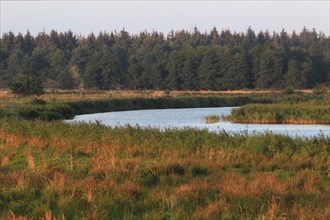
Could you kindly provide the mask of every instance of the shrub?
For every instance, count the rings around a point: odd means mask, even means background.
[[[159,182],[160,178],[158,174],[152,172],[147,170],[141,170],[140,172],[140,176],[139,181],[141,185],[151,188],[150,187],[156,186]]]
[[[193,167],[192,171],[192,175],[195,176],[207,176],[208,174],[208,169],[203,167]]]
[[[32,99],[30,103],[32,104],[39,105],[45,105],[47,102],[45,100],[38,98],[37,99],[36,97]]]
[[[287,88],[283,90],[283,94],[287,95],[294,94],[295,93],[295,89],[291,87],[287,87]]]
[[[42,82],[39,73],[32,69],[25,69],[19,72],[18,72],[9,86],[13,93],[26,95],[30,95],[35,94],[39,95],[43,93]]]

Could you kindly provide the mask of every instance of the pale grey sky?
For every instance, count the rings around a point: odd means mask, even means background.
[[[86,35],[92,32],[98,34],[100,30],[110,32],[115,30],[119,31],[124,27],[130,34],[137,34],[142,31],[149,31],[155,30],[167,34],[172,30],[184,30],[192,31],[195,26],[202,32],[209,31],[215,26],[218,30],[227,29],[238,32],[245,32],[249,26],[257,32],[264,30],[280,32],[283,28],[290,34],[293,30],[300,32],[305,25],[308,30],[314,28],[329,36],[329,9],[330,11],[329,0],[317,1],[246,1],[149,1],[73,1],[16,1],[0,0],[1,12],[0,34],[11,31],[16,34],[20,32],[24,34],[28,29],[34,36],[44,30],[49,33],[52,29],[62,32],[71,30],[76,34]]]

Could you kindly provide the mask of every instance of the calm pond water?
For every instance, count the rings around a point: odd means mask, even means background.
[[[224,130],[228,132],[240,133],[244,132],[253,133],[261,133],[266,131],[270,131],[277,134],[284,134],[292,136],[303,136],[307,137],[319,135],[321,133],[327,136],[330,136],[330,126],[326,125],[300,125],[278,124],[245,124],[226,122],[221,121],[213,124],[206,124],[204,120],[205,116],[212,115],[228,115],[233,107],[218,107],[214,108],[196,108],[174,109],[141,110],[127,111],[113,112],[79,115],[71,120],[67,120],[67,122],[93,122],[98,121],[105,125],[113,127],[119,127],[129,125],[134,126],[158,128],[162,130],[169,128],[178,128],[180,129],[190,127],[190,128],[207,129],[212,132],[218,132]]]

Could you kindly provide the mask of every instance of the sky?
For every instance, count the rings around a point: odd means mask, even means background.
[[[329,36],[330,28],[329,20],[330,0],[314,1],[281,0],[273,1],[250,1],[246,0],[240,1],[197,1],[176,1],[172,0],[164,1],[140,1],[136,0],[130,1],[107,0],[99,1],[61,1],[32,1],[0,0],[1,14],[0,30],[1,34],[11,31],[16,34],[20,32],[24,34],[29,30],[33,36],[43,31],[49,32],[53,30],[60,32],[71,30],[74,34],[86,36],[92,32],[96,34],[100,32],[120,31],[124,28],[131,34],[138,34],[143,31],[152,32],[153,30],[167,34],[173,29],[174,31],[181,30],[193,31],[196,26],[201,32],[208,31],[215,27],[220,31],[224,29],[229,29],[233,32],[246,32],[249,26],[256,32],[262,31],[279,32],[283,29],[290,34],[293,30],[299,32],[305,27],[311,31],[314,27],[317,32],[322,32]]]

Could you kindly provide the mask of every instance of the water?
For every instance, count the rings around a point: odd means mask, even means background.
[[[233,107],[217,107],[215,108],[192,108],[178,109],[144,110],[125,111],[115,112],[100,113],[80,115],[71,120],[66,120],[69,122],[93,122],[97,121],[105,125],[113,127],[120,127],[128,125],[135,126],[157,128],[161,130],[172,128],[180,129],[190,127],[190,128],[207,129],[212,132],[218,132],[224,130],[230,133],[240,133],[244,132],[253,133],[262,133],[266,131],[270,131],[277,134],[283,134],[293,136],[300,136],[307,137],[316,136],[322,133],[326,136],[330,136],[330,126],[326,125],[306,125],[284,124],[245,124],[226,122],[222,121],[212,124],[206,124],[204,120],[207,115],[228,115]]]

